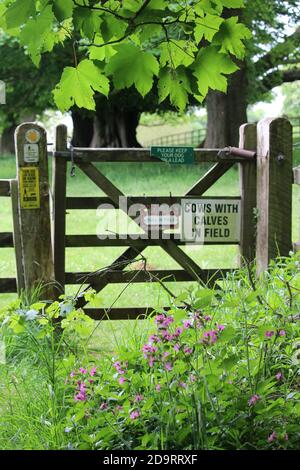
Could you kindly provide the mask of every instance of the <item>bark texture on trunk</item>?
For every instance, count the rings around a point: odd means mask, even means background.
[[[91,145],[93,147],[141,147],[136,138],[136,130],[139,122],[140,112],[133,110],[119,110],[114,107],[109,107],[109,108],[98,110],[97,114],[94,118],[94,133]]]
[[[72,109],[73,130],[72,145],[75,147],[90,147],[93,136],[93,117],[91,114],[87,114],[85,110],[82,111],[76,108],[77,109]]]
[[[87,113],[76,108],[72,110],[73,128],[72,146],[76,147],[116,147],[120,148],[129,147],[141,147],[136,138],[136,132],[140,116],[140,111],[133,109],[120,109],[111,102],[105,106],[97,106],[96,112],[92,113]]]
[[[238,146],[239,136],[239,127],[247,121],[246,75],[243,68],[232,76],[229,81],[227,94],[215,91],[209,91],[206,101],[207,111],[207,133],[204,146],[207,148],[222,148],[228,146]]]

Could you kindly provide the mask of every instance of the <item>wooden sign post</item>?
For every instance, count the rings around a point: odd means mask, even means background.
[[[17,165],[20,237],[24,285],[25,291],[30,292],[39,284],[43,284],[43,298],[48,299],[54,298],[54,273],[52,255],[50,221],[48,164],[46,131],[35,123],[26,123],[21,125],[16,129],[15,138]]]
[[[293,179],[292,164],[292,127],[289,121],[284,118],[269,119],[262,120],[258,123],[257,132],[257,209],[258,213],[256,254],[257,260],[257,275],[261,274],[268,266],[270,260],[279,256],[287,256],[292,248],[292,236],[291,232],[292,222],[292,183]]]

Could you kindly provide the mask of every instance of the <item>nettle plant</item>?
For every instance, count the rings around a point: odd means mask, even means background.
[[[152,319],[152,333],[137,347],[136,343],[123,347],[111,358],[100,359],[84,365],[80,361],[67,377],[67,391],[70,406],[66,429],[70,448],[115,449],[278,449],[296,448],[300,441],[299,340],[299,307],[300,277],[299,256],[288,260],[279,260],[259,282],[253,281],[251,273],[238,272],[224,280],[223,291],[204,288],[184,293],[173,302],[169,311],[156,312]]]
[[[30,56],[37,67],[40,63],[42,54],[49,53],[57,46],[61,46],[70,51],[70,62],[73,66],[67,64],[62,73],[61,79],[54,91],[54,101],[61,110],[67,110],[75,104],[91,110],[95,109],[94,93],[98,92],[107,96],[111,88],[118,90],[134,86],[141,95],[145,96],[153,87],[157,87],[160,102],[168,98],[172,105],[183,111],[191,96],[201,103],[210,89],[226,92],[227,84],[227,76],[238,69],[237,61],[244,56],[244,41],[251,37],[250,31],[240,22],[233,9],[243,7],[243,0],[190,0],[184,2],[180,0],[83,0],[3,0],[0,6],[0,26],[7,34],[18,38],[21,45]]]

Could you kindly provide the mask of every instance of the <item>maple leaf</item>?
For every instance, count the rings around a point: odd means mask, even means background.
[[[143,97],[151,90],[153,83],[153,77],[158,75],[159,68],[159,64],[156,58],[149,52],[144,52],[136,46],[130,43],[126,43],[114,48],[118,51],[109,61],[105,69],[107,74],[113,76],[113,82],[116,89],[130,88],[133,84]]]
[[[250,30],[244,25],[242,23],[238,23],[238,17],[231,17],[223,22],[218,33],[214,37],[213,43],[221,45],[221,52],[227,53],[228,52],[234,55],[238,58],[243,58],[245,50],[245,46],[242,40],[248,39],[252,37]]]
[[[34,18],[30,19],[26,24],[22,30],[20,36],[20,43],[25,46],[26,46],[32,60],[37,67],[40,61],[42,50],[46,40],[47,44],[46,50],[50,50],[49,45],[48,36],[51,32],[54,16],[51,6],[48,5],[39,15]],[[52,46],[52,48],[54,44],[54,40]]]
[[[102,61],[111,57],[115,54],[116,54],[116,50],[110,45],[105,45],[103,38],[100,34],[99,34],[95,36],[93,43],[94,45],[90,46],[89,49],[89,55],[90,59]]]
[[[160,62],[163,68],[167,63],[171,68],[176,68],[181,65],[187,66],[191,65],[194,61],[195,57],[194,53],[198,50],[194,43],[183,40],[171,40],[168,42],[164,42],[161,46],[160,51],[161,49]]]
[[[73,0],[54,0],[53,11],[57,20],[61,22],[68,18],[72,17],[73,12],[74,4]]]
[[[207,40],[211,42],[216,33],[219,31],[220,26],[224,20],[218,16],[216,15],[206,14],[205,17],[200,19],[196,20],[196,24],[194,32],[195,40],[196,38],[197,43],[199,43],[203,37]]]
[[[27,21],[30,16],[35,14],[36,11],[35,6],[35,0],[17,0],[5,11],[5,18],[6,24],[9,29],[17,27],[23,25]]]
[[[234,72],[239,69],[235,63],[230,59],[228,55],[219,53],[217,48],[214,46],[209,46],[199,51],[194,66],[194,70],[193,74],[197,79],[198,86],[200,94],[205,97],[209,89],[218,90],[224,92],[227,90],[227,80],[225,76]]]
[[[97,91],[107,96],[109,91],[109,80],[102,74],[97,66],[90,59],[85,59],[76,67],[66,67],[64,70],[60,81],[53,92],[55,102],[59,108],[63,111],[70,109],[75,103],[79,108],[83,107],[90,110],[94,110],[95,108],[94,92]]]
[[[185,71],[184,67],[180,67],[176,70],[172,69],[166,67],[160,70],[158,85],[159,98],[159,102],[163,101],[169,96],[171,104],[178,108],[181,112],[185,108],[188,101],[188,93],[191,93],[191,89],[189,79]]]

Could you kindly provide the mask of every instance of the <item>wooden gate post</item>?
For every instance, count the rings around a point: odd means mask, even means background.
[[[59,125],[56,129],[54,156],[53,154],[52,177],[53,209],[52,218],[52,232],[53,254],[55,279],[57,286],[57,296],[64,294],[65,290],[65,244],[66,222],[66,183],[67,162],[65,158],[56,156],[55,152],[63,151],[67,151],[67,127],[64,125]]]
[[[256,162],[252,160],[239,163],[240,171],[240,188],[242,208],[241,233],[240,250],[240,264],[251,262],[255,260],[256,232],[255,216],[254,212],[256,207]],[[257,145],[257,124],[245,124],[240,127],[240,135],[239,148],[256,151]]]
[[[44,299],[52,299],[54,288],[53,284],[54,276],[52,254],[50,221],[48,165],[46,131],[35,123],[24,123],[15,130],[15,142],[17,162],[17,170],[19,205],[20,237],[25,291],[29,292],[42,282],[44,288],[42,294]]]
[[[298,230],[297,241],[293,244],[293,248],[295,252],[299,252],[300,250],[300,194],[298,194]],[[299,185],[299,188],[298,188],[300,191],[300,166],[294,168],[293,173],[294,177],[293,182],[294,180],[294,184]]]
[[[292,184],[293,180],[292,163],[292,127],[289,121],[284,118],[269,118],[258,122],[257,133],[257,207],[258,211],[257,232],[257,246],[256,250],[257,264],[257,274],[259,275],[268,268],[269,261],[279,256],[287,256],[292,247]]]

